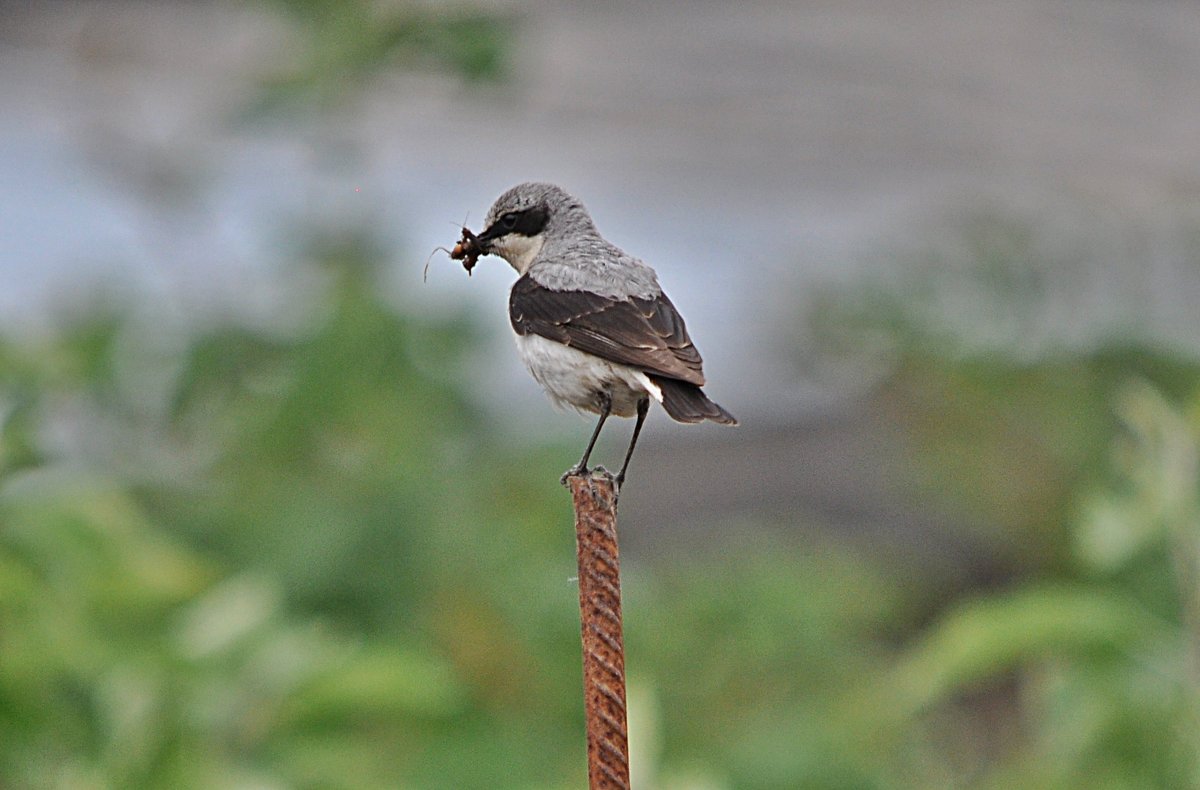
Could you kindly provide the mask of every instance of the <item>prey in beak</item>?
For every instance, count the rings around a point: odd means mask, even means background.
[[[475,234],[464,225],[461,229],[461,237],[450,252],[450,257],[455,260],[461,260],[466,271],[470,275],[480,256],[488,253],[481,241],[481,237]]]

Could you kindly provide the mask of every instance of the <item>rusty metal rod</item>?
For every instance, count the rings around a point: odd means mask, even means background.
[[[590,790],[629,790],[630,784],[618,549],[616,526],[616,493],[612,475],[598,469],[590,474],[573,475],[567,478],[574,505],[578,563],[589,784]]]

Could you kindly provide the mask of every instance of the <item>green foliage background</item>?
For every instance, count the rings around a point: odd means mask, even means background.
[[[62,316],[51,334],[0,338],[0,786],[40,788],[571,788],[585,785],[574,559],[568,499],[554,483],[570,448],[504,444],[467,398],[462,373],[476,330],[466,318],[414,319],[381,299],[382,257],[369,232],[316,236],[303,254],[324,286],[284,332],[230,320],[164,343],[136,305],[116,303]],[[727,544],[624,569],[636,786],[660,788],[1184,788],[1200,786],[1196,741],[1200,676],[1200,375],[1194,360],[1126,343],[1026,360],[952,341],[910,293],[865,291],[831,299],[817,327],[844,346],[885,337],[892,365],[875,398],[918,447],[913,464],[927,494],[1002,526],[992,543],[1016,570],[996,587],[946,591],[915,569],[835,542],[800,522],[788,533],[732,524]],[[377,5],[308,1],[281,4],[312,38],[312,57],[265,92],[264,106],[314,107],[387,63],[448,65],[475,80],[501,76],[503,57],[488,19],[407,11],[379,20]]]
[[[0,358],[4,416],[0,461],[0,776],[18,787],[574,787],[583,783],[577,629],[568,500],[553,483],[566,448],[524,446],[518,466],[466,400],[453,373],[473,334],[468,322],[406,319],[378,301],[367,243],[324,244],[328,288],[302,329],[289,334],[225,324],[195,335],[168,356],[120,309],[77,317],[50,338],[5,341]],[[714,551],[626,569],[635,752],[648,787],[1188,787],[1196,783],[1196,721],[1199,399],[1166,397],[1196,371],[1142,352],[1117,365],[1110,354],[1032,366],[907,355],[884,389],[897,416],[929,447],[920,455],[952,496],[1021,474],[1005,426],[1034,424],[1041,436],[1076,437],[1044,448],[1053,491],[1035,496],[1010,482],[975,505],[1016,508],[1005,522],[1016,545],[1025,529],[1050,551],[1022,561],[1022,575],[1003,588],[942,602],[907,569],[811,538],[786,540],[755,531]],[[147,361],[173,372],[154,399],[137,386]],[[915,403],[955,403],[932,428]],[[427,363],[428,343],[447,352],[444,371]],[[1108,448],[1077,477],[1067,473],[1092,457],[1092,445]],[[1072,389],[1074,409],[1062,409],[1062,389]]]

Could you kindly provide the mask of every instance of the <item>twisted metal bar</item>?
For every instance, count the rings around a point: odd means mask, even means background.
[[[618,551],[616,527],[616,493],[612,476],[600,469],[590,474],[576,474],[567,478],[574,502],[578,562],[585,707],[587,730],[589,787],[593,790],[630,790],[625,682]]]

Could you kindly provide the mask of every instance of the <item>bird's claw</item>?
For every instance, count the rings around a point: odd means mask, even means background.
[[[614,481],[615,487],[619,489],[622,480],[615,477],[602,465],[598,465],[589,470],[586,466],[575,466],[563,473],[560,479],[560,484],[567,487],[569,478],[579,476],[590,476],[599,475],[607,477]]]
[[[560,484],[564,486],[568,486],[568,480],[573,477],[581,475],[585,475],[590,473],[586,467],[582,466],[575,466],[563,473],[560,479]]]

